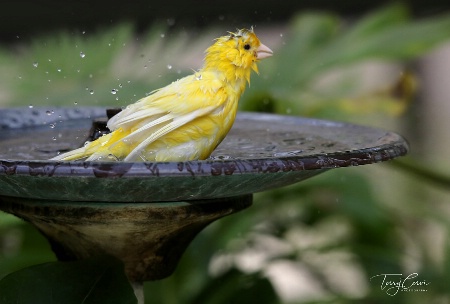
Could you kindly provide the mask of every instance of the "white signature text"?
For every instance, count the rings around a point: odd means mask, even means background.
[[[412,273],[405,277],[403,274],[379,274],[371,277],[370,281],[378,279],[381,282],[380,287],[387,295],[394,296],[400,291],[405,292],[422,292],[427,291],[427,286],[431,283],[424,280],[417,279],[419,273]]]

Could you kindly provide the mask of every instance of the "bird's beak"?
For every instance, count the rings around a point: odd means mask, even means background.
[[[257,53],[257,58],[259,59],[263,59],[272,56],[273,54],[272,50],[268,47],[263,44],[260,44],[256,51]]]

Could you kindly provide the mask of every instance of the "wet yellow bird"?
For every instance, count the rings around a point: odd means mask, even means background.
[[[153,92],[148,96],[130,105],[109,120],[107,126],[112,132],[80,148],[56,156],[51,160],[123,161],[182,161],[206,159],[225,137],[234,122],[240,97],[250,80],[251,71],[258,73],[257,62],[272,55],[272,51],[259,40],[252,29],[242,29],[216,39],[215,43],[206,50],[203,67],[198,71]]]

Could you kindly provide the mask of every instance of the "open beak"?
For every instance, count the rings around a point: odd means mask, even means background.
[[[257,58],[259,59],[263,59],[272,56],[273,54],[272,50],[268,47],[263,44],[260,44],[256,51],[257,53]]]

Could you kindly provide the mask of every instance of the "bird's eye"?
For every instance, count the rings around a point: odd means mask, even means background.
[[[244,47],[245,50],[249,50],[250,49],[250,45],[249,44],[245,44]]]

